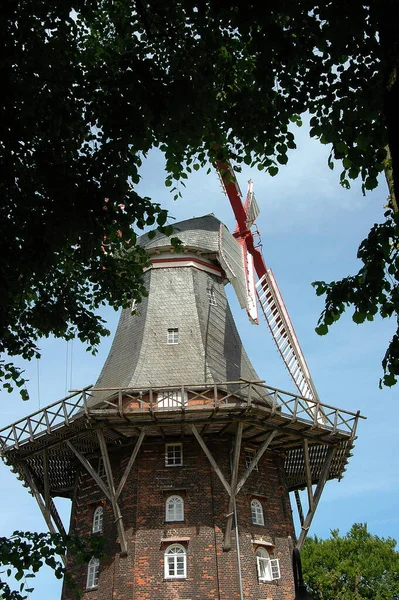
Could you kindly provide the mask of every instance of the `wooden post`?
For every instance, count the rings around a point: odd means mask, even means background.
[[[117,500],[114,485],[113,476],[105,439],[102,429],[98,429],[97,432],[101,453],[103,460],[109,488],[111,502],[117,527],[120,543],[122,556],[127,556],[127,544],[122,515]]]
[[[333,457],[338,447],[330,447],[328,450],[324,465],[313,497],[313,505],[311,509],[309,506],[309,510],[302,526],[300,535],[296,546],[300,551],[306,537],[312,521],[319,501],[326,482],[328,477],[329,472]]]
[[[237,428],[234,449],[234,453],[232,467],[232,473],[230,489],[230,496],[228,506],[228,510],[227,519],[224,536],[223,550],[228,552],[231,548],[231,531],[233,519],[235,498],[237,491],[238,470],[241,446],[243,423],[239,421]]]

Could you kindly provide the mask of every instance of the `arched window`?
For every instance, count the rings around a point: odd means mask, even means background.
[[[257,567],[258,577],[259,581],[271,581],[276,579],[280,579],[279,559],[271,559],[267,551],[263,548],[258,548],[256,552]]]
[[[98,558],[93,557],[90,561],[88,565],[87,582],[86,586],[88,589],[97,587],[98,583],[99,575],[99,566],[100,562]]]
[[[174,495],[167,498],[166,504],[166,515],[165,520],[170,522],[173,521],[184,521],[184,501],[180,496]]]
[[[252,523],[258,525],[264,525],[264,520],[263,509],[261,503],[257,500],[255,499],[251,501],[251,507]]]
[[[187,557],[185,548],[179,544],[175,544],[168,547],[165,552],[164,559],[164,574],[165,578],[186,578],[187,575],[186,570]]]
[[[98,506],[95,510],[93,516],[93,521],[92,532],[94,533],[101,532],[103,528],[103,508],[102,506]]]

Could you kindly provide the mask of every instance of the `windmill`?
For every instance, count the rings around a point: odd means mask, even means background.
[[[291,558],[293,546],[302,547],[327,480],[342,477],[355,440],[359,414],[320,404],[275,281],[255,244],[251,227],[258,213],[251,184],[244,206],[228,165],[218,165],[238,222],[234,235],[212,214],[182,221],[174,226],[184,251],[177,254],[170,238],[158,232],[153,238],[145,234],[140,240],[150,259],[143,276],[148,294],[137,308],[123,310],[111,348],[95,386],[73,391],[70,395],[0,430],[1,455],[33,493],[50,531],[65,531],[53,498],[71,498],[71,531],[79,536],[103,533],[108,558],[101,562],[93,558],[87,567],[68,557],[65,561],[90,600],[167,600],[171,597],[181,600],[241,600],[246,596],[284,600],[294,596]],[[225,284],[230,281],[253,323],[257,321],[257,302],[264,313],[272,332],[300,393],[283,392],[260,379],[242,345],[225,293]],[[289,499],[290,491],[296,494],[300,525],[299,533],[295,534]],[[297,491],[307,489],[309,507],[305,516]],[[64,587],[62,600],[72,599],[75,593]]]

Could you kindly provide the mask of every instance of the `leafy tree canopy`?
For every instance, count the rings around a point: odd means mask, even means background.
[[[79,598],[82,594],[69,575],[59,557],[64,556],[67,552],[79,562],[86,563],[93,557],[102,558],[104,542],[101,536],[96,535],[85,538],[60,534],[21,532],[17,531],[9,538],[0,537],[0,599],[5,600],[25,600],[33,590],[32,581],[37,573],[44,564],[53,569],[56,578],[60,579],[66,574],[66,584],[74,586]],[[9,586],[12,579],[16,582],[16,586]]]
[[[384,539],[369,533],[366,524],[354,524],[349,532],[341,537],[338,530],[331,531],[331,538],[324,540],[316,537],[306,539],[302,552],[302,562],[305,580],[310,593],[315,600],[399,600],[399,553],[396,549],[396,540],[390,538]]]
[[[395,0],[272,1],[267,3],[217,0],[97,0],[6,0],[1,3],[2,83],[0,138],[0,218],[2,302],[0,308],[0,351],[30,359],[39,354],[37,339],[51,334],[68,339],[76,335],[93,350],[106,330],[96,310],[106,301],[116,308],[142,296],[141,268],[146,259],[131,230],[154,224],[170,234],[165,209],[136,193],[133,186],[139,181],[141,160],[153,146],[166,154],[167,184],[173,192],[174,181],[187,179],[190,171],[218,158],[230,158],[237,167],[243,162],[275,176],[288,159],[288,150],[296,148],[291,123],[301,124],[300,114],[311,112],[311,135],[331,147],[329,166],[341,161],[340,181],[345,187],[360,175],[365,190],[376,187],[378,173],[388,168],[391,195],[386,224],[363,243],[366,265],[361,274],[343,284],[318,284],[318,293],[327,293],[327,304],[318,331],[323,334],[349,303],[355,307],[355,320],[371,319],[379,310],[383,316],[398,315],[398,224],[394,191],[398,198],[398,45],[399,9]],[[397,333],[384,358],[385,384],[394,384],[399,371],[399,345]],[[23,387],[23,378],[11,362],[2,362],[0,373],[10,390],[12,381]],[[374,254],[376,235],[383,238],[381,252]]]

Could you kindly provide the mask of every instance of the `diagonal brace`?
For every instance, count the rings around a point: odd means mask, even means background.
[[[296,546],[300,551],[306,537],[312,521],[328,476],[333,458],[338,447],[330,447],[328,450],[321,474],[314,493],[312,496],[312,502],[302,526],[301,527],[301,532]]]
[[[278,431],[274,430],[269,435],[262,445],[258,450],[253,458],[250,463],[248,467],[238,483],[236,493],[240,491],[243,486],[251,473],[256,466],[273,439],[276,435]]]
[[[130,457],[127,465],[120,482],[116,491],[115,496],[116,501],[118,501],[120,495],[123,489],[132,468],[146,433],[144,426],[141,431],[132,453]]]
[[[191,424],[190,426],[193,433],[204,452],[212,466],[226,490],[229,496],[231,495],[231,488],[217,464],[212,455],[198,431],[195,425]]]
[[[237,429],[234,447],[234,452],[232,465],[231,490],[229,499],[227,519],[225,529],[223,546],[223,550],[227,551],[231,549],[231,533],[234,511],[235,499],[237,492],[237,485],[239,461],[240,456],[242,435],[243,427],[243,423],[239,421]]]
[[[57,533],[51,518],[51,513],[49,507],[46,506],[39,491],[33,476],[28,466],[26,464],[22,465],[25,478],[35,498],[45,520],[50,533],[54,534]],[[65,567],[66,565],[66,557],[61,555],[61,559]],[[60,530],[61,531],[58,532],[62,534],[66,532]],[[58,512],[57,514],[58,518],[59,518]],[[54,505],[55,512],[56,510]]]
[[[121,549],[121,556],[127,556],[127,544],[122,515],[117,501],[112,471],[105,439],[102,428],[97,430],[97,435],[103,460],[108,483],[108,487],[118,533]]]

